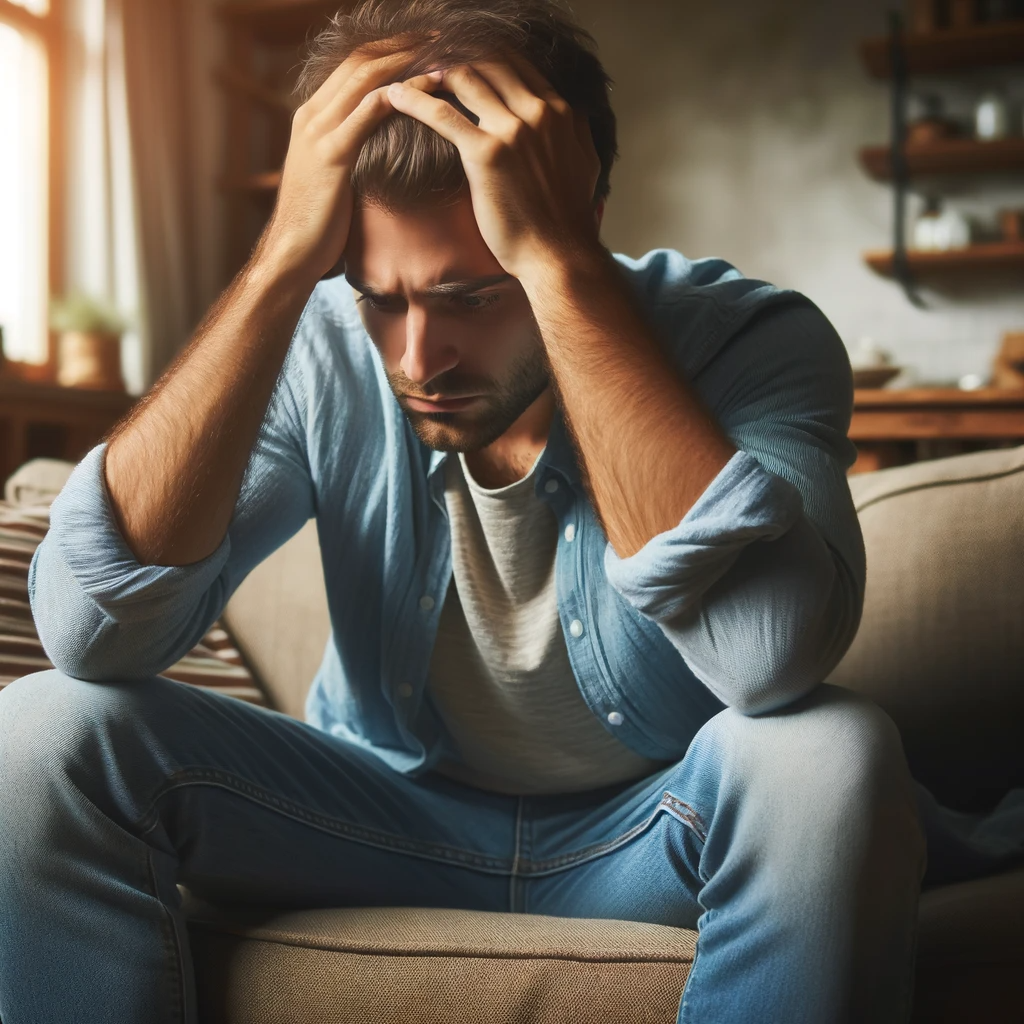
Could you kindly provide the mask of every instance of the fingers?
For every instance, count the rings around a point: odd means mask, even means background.
[[[352,166],[361,146],[384,119],[394,111],[387,94],[388,86],[382,86],[366,94],[345,120],[332,131],[328,132],[322,140],[330,160],[336,164]]]
[[[325,136],[324,141],[336,163],[354,164],[359,149],[381,122],[395,110],[388,96],[388,85],[369,91],[348,117]],[[430,90],[436,88],[440,80],[440,72],[431,72],[407,80],[406,85],[422,90]]]
[[[463,151],[491,138],[488,132],[476,126],[450,104],[416,88],[400,82],[388,86],[387,96],[394,109],[420,120]]]
[[[513,136],[519,125],[519,119],[485,77],[474,66],[460,65],[443,72],[444,88],[451,91],[464,106],[479,118],[479,127],[489,133],[505,139]]]
[[[539,70],[532,65],[525,57],[516,53],[509,53],[506,58],[510,66],[518,75],[531,92],[550,106],[556,113],[566,114],[572,109],[569,105]]]
[[[401,76],[402,72],[415,60],[416,54],[413,49],[405,49],[372,59],[359,58],[358,62],[349,64],[354,58],[347,59],[332,75],[336,74],[348,65],[347,74],[338,79],[333,93],[323,101],[319,109],[308,118],[307,128],[315,136],[328,133],[347,118],[367,94]]]
[[[539,80],[543,85],[543,91],[551,96],[547,100],[525,84],[518,70],[507,64],[491,62],[480,62],[473,66],[482,75],[505,105],[516,117],[537,129],[552,113],[563,115],[571,109],[551,88],[541,76]]]

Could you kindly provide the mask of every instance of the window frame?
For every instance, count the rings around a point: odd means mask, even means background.
[[[47,78],[47,282],[48,295],[60,295],[64,292],[65,276],[64,230],[65,218],[65,193],[63,176],[65,143],[63,114],[64,68],[64,0],[49,0],[49,10],[44,14],[37,14],[8,0],[0,0],[0,21],[17,31],[31,34],[42,43],[46,56]],[[56,377],[56,346],[54,332],[48,331],[46,346],[46,360],[38,369],[32,368],[33,375],[50,382]]]

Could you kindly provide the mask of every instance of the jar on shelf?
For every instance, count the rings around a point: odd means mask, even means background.
[[[1012,106],[1006,96],[998,92],[989,92],[982,96],[975,107],[975,133],[978,139],[988,141],[1006,138],[1011,134],[1012,118]]]

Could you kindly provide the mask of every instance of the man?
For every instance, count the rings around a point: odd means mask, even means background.
[[[806,299],[745,278],[719,260],[691,262],[670,250],[613,258],[598,239],[616,141],[605,76],[583,33],[545,0],[369,0],[319,38],[306,68],[276,210],[255,252],[164,379],[107,443],[87,456],[54,506],[52,528],[32,567],[33,609],[55,671],[17,681],[0,696],[3,835],[0,839],[0,1013],[6,1023],[195,1021],[191,964],[176,882],[205,897],[290,906],[403,904],[635,919],[699,928],[698,954],[678,1011],[681,1022],[904,1022],[909,1012],[916,906],[926,852],[900,742],[893,725],[872,703],[821,682],[848,647],[860,616],[863,550],[846,482],[849,367],[836,333]],[[319,529],[333,630],[303,723],[157,677],[201,635],[249,570],[314,516]],[[326,277],[342,255],[345,277]]]

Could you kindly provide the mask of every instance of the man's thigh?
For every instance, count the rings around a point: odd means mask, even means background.
[[[61,822],[57,805],[44,809],[53,784],[73,786],[128,836],[139,839],[177,862],[177,881],[203,898],[293,906],[394,904],[506,909],[515,827],[515,800],[470,789],[435,776],[416,779],[397,773],[372,754],[292,718],[209,691],[160,678],[124,683],[82,682],[53,671],[22,679],[5,689],[0,705],[6,758],[27,782],[25,813],[44,814],[69,846],[89,842],[90,821]]]

